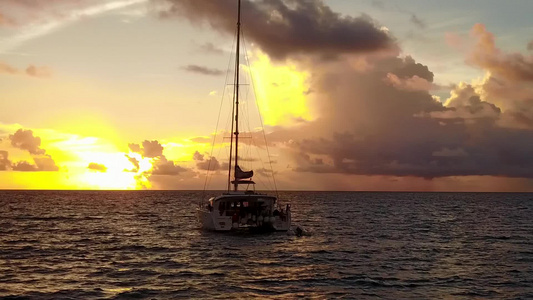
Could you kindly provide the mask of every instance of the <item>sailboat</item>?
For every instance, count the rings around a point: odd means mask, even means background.
[[[284,208],[279,204],[276,196],[256,192],[254,188],[252,191],[248,188],[255,185],[253,178],[253,170],[243,171],[239,165],[239,70],[241,23],[241,0],[238,0],[237,31],[235,65],[235,78],[233,99],[232,124],[229,161],[227,191],[215,197],[211,197],[206,204],[203,200],[197,209],[199,221],[203,229],[218,231],[252,230],[263,231],[286,231],[290,229],[291,221],[291,209],[288,203]],[[239,189],[240,186],[246,186],[246,189]],[[231,177],[233,167],[233,181]]]

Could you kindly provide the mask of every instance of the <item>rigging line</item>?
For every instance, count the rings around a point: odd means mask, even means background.
[[[204,199],[205,195],[205,193],[208,182],[210,167],[212,160],[212,156],[214,149],[215,144],[218,131],[218,128],[221,114],[224,101],[224,99],[229,72],[230,67],[232,60],[232,55],[230,55],[230,59],[229,60],[227,70],[228,70],[226,73],[224,86],[221,99],[221,103],[219,109],[216,126],[215,132],[213,138],[208,167],[206,173],[206,178],[204,182],[203,194],[201,199]],[[234,37],[234,41],[233,44],[235,42],[235,38]]]
[[[271,170],[272,170],[272,176],[276,193],[276,194],[279,200],[279,194],[273,170],[271,157],[270,154],[267,140],[261,113],[259,112],[259,117],[262,129],[263,129],[263,135],[265,142],[268,157]],[[250,76],[253,90],[254,90],[254,95],[256,94],[255,91],[256,91],[255,86],[255,82],[253,78],[253,72],[250,72]],[[244,52],[247,53],[247,46],[244,37],[244,30],[240,30],[242,31],[243,39],[243,46],[245,50]],[[260,112],[260,107],[258,99],[256,97],[256,104],[258,108]],[[245,55],[245,59],[247,60],[249,65],[249,60],[247,55]]]
[[[266,170],[265,164],[259,152],[259,146],[255,144],[255,142],[252,138],[252,142],[256,149],[257,157],[259,157],[259,160],[261,163],[262,168]],[[265,186],[266,188],[271,190],[275,190],[275,188],[273,186],[271,180],[270,182],[270,178],[267,174],[266,176],[266,172],[265,171],[265,176],[269,185],[267,187],[266,183]],[[271,169],[272,173],[274,172]]]
[[[253,132],[251,128],[250,121],[250,115],[249,111],[250,109],[250,105],[247,101],[246,106],[248,116],[246,116],[246,117],[248,128],[249,133],[252,135],[252,138],[250,144],[248,148],[249,152],[249,156],[251,157],[252,147],[255,147],[256,152],[262,168],[266,170],[265,164],[260,153],[259,152],[259,145],[257,145],[254,138],[253,139]],[[268,183],[268,185],[266,184],[258,177],[265,188],[267,190],[276,190],[270,179],[270,178],[265,172],[265,176]],[[251,73],[251,69],[248,58],[246,61],[247,61],[249,72],[249,76]],[[251,89],[247,89],[246,97],[248,97],[250,90]],[[247,56],[247,52],[245,50],[245,56]],[[253,162],[250,162],[250,165],[253,165]],[[249,168],[252,169],[254,168]]]
[[[252,148],[255,148],[256,152],[262,168],[266,170],[265,164],[259,151],[259,145],[257,145],[255,140],[253,137],[253,132],[251,128],[250,113],[249,114],[250,108],[250,101],[247,101],[251,90],[247,88],[245,98],[245,103],[247,114],[244,114],[242,119],[247,121],[245,123],[248,127],[248,131],[251,135],[251,141],[248,145],[247,149],[248,153],[248,157],[252,157]],[[262,177],[257,177],[262,185],[264,186],[266,190],[275,190],[275,189],[271,181],[269,176],[265,173],[266,181],[268,182],[268,186],[261,178]],[[249,169],[253,169],[253,160],[251,160]],[[249,72],[250,74],[251,70],[249,65],[249,61],[247,59]],[[247,52],[244,53],[247,55]],[[273,174],[273,170],[272,171]]]
[[[250,101],[247,101],[245,103],[247,115],[243,115],[243,120],[247,120],[245,124],[248,126],[248,131],[251,135],[251,141],[248,145],[247,149],[248,153],[248,157],[252,157],[252,148],[255,148],[257,156],[261,164],[261,167],[266,170],[265,164],[259,151],[260,146],[258,145],[253,137],[253,132],[251,127],[250,106]],[[275,190],[275,189],[271,181],[269,176],[265,176],[268,183],[268,185],[266,184],[258,177],[266,190]],[[246,96],[246,101],[250,93],[250,89],[247,89]],[[250,161],[250,169],[253,169],[253,161]],[[248,60],[248,67],[249,71],[251,70]],[[247,53],[244,54],[247,55]]]
[[[245,95],[246,103],[246,111],[247,115],[246,120],[247,121],[248,131],[251,135],[251,143],[249,144],[248,151],[248,157],[252,158],[252,153],[251,155],[252,150],[251,149],[253,145],[253,138],[252,131],[250,123],[250,104],[249,97],[251,88],[250,90],[249,86],[246,90],[246,97]],[[251,160],[250,163],[250,170],[253,170],[253,160]],[[248,74],[250,71],[250,67],[248,64]],[[246,51],[245,53],[245,57],[247,55]]]

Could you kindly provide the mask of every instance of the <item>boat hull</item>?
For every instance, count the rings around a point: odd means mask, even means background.
[[[231,216],[222,216],[218,210],[214,210],[210,211],[206,209],[198,208],[197,211],[198,220],[202,227],[202,229],[221,232],[228,231],[237,231],[248,230],[256,232],[288,231],[290,229],[291,221],[290,210],[287,215],[282,218],[278,216],[276,217],[270,217],[267,222],[256,222],[250,225],[250,222],[243,222],[241,218],[235,221],[234,223]]]

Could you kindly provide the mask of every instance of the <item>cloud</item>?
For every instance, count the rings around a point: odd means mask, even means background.
[[[139,144],[129,143],[131,144],[128,144],[129,149],[133,152],[137,153],[142,154],[142,152],[141,148]]]
[[[21,161],[12,165],[13,172],[14,171],[29,172],[33,172],[38,171],[37,167],[36,166],[31,164],[26,161]]]
[[[132,152],[138,153],[143,155],[143,157],[153,158],[156,157],[162,156],[163,150],[163,146],[156,140],[151,141],[147,140],[146,140],[142,142],[142,147],[138,144],[128,144],[128,146]]]
[[[126,170],[132,172],[136,172],[138,171],[140,167],[139,160],[134,157],[133,157],[126,155],[126,156],[130,162],[134,165],[134,169],[130,170]]]
[[[184,67],[183,68],[183,69],[189,72],[201,74],[205,75],[218,76],[225,74],[225,72],[221,70],[195,65],[188,65]]]
[[[477,39],[476,44],[469,58],[469,62],[473,64],[489,71],[494,74],[510,80],[533,81],[533,56],[525,56],[519,53],[506,54],[496,47],[495,42],[495,38],[493,34],[486,30],[485,24],[476,24],[471,31],[471,35]]]
[[[151,175],[165,175],[174,176],[184,172],[188,170],[189,169],[187,169],[175,164],[173,161],[168,161],[163,155],[162,157],[154,162],[154,166]]]
[[[464,122],[473,119],[478,119],[483,118],[489,121],[495,122],[501,116],[501,109],[495,105],[486,101],[482,101],[472,85],[464,83],[460,83],[451,91],[451,95],[445,102],[446,109],[444,111],[430,112],[431,117],[438,119],[453,119],[457,122]]]
[[[216,171],[221,169],[223,167],[222,166],[218,160],[214,157],[210,157],[210,158],[205,160],[199,161],[196,162],[196,165],[199,170],[205,170]]]
[[[24,71],[18,69],[8,64],[1,62],[0,63],[0,74],[17,75],[25,74],[26,75],[32,77],[36,77],[40,78],[51,77],[52,73],[49,67],[37,67],[33,65],[28,66]]]
[[[105,172],[107,171],[107,167],[105,165],[92,162],[92,163],[89,164],[87,168],[90,170],[101,172]]]
[[[475,39],[475,43],[468,56],[467,61],[472,65],[482,69],[486,72],[485,78],[479,82],[475,82],[472,86],[482,101],[494,104],[503,111],[497,121],[497,126],[519,129],[533,129],[533,55],[526,55],[521,53],[505,52],[498,48],[496,44],[496,37],[490,32],[486,28],[483,24],[477,24],[471,29],[471,34]]]
[[[31,154],[37,155],[41,155],[45,154],[45,150],[40,148],[41,142],[40,138],[33,135],[33,131],[29,130],[19,129],[13,135],[9,135],[9,139],[11,140],[11,145],[17,148],[21,149],[26,150]]]
[[[163,146],[157,141],[156,140],[152,141],[145,140],[142,144],[143,148],[143,156],[151,158],[155,157],[162,156],[163,150]]]
[[[527,44],[527,48],[528,50],[532,50],[533,52],[533,40],[531,41]]]
[[[144,140],[141,144],[131,143],[128,146],[132,153],[125,155],[134,166],[132,170],[124,170],[128,172],[136,173],[135,177],[138,187],[145,188],[149,188],[153,183],[157,183],[157,188],[168,187],[170,182],[176,183],[163,178],[173,176],[178,176],[190,171],[188,168],[180,166],[175,162],[167,159],[165,155],[163,154],[164,148],[157,140]]]
[[[210,54],[222,55],[224,52],[225,51],[221,48],[217,46],[212,43],[208,42],[209,43],[202,44],[199,48],[202,52]]]
[[[7,74],[14,75],[18,73],[19,72],[18,69],[15,68],[5,63],[1,62],[0,63],[0,74]]]
[[[8,151],[2,150],[0,150],[0,171],[7,171],[10,166],[11,166],[11,163],[8,158]]]
[[[290,128],[275,128],[268,136],[268,141],[274,141],[285,157],[290,157],[292,171],[311,173],[373,175],[400,177],[416,177],[429,179],[452,176],[475,176],[520,177],[533,178],[533,157],[527,153],[533,153],[533,129],[526,127],[530,119],[528,114],[533,106],[531,102],[523,102],[526,97],[532,98],[531,87],[511,85],[521,92],[513,97],[509,90],[499,103],[515,103],[505,108],[494,100],[498,84],[508,85],[510,77],[491,77],[490,88],[486,81],[479,85],[457,84],[444,105],[428,92],[433,85],[433,72],[410,56],[402,58],[390,53],[385,55],[365,54],[347,56],[337,61],[324,61],[309,59],[300,61],[298,67],[303,70],[312,70],[309,84],[313,92],[308,99],[319,113],[316,119]],[[522,123],[517,126],[518,118]],[[505,93],[498,93],[501,98]],[[513,126],[506,125],[513,122]]]
[[[203,161],[204,159],[204,155],[200,154],[198,151],[194,151],[196,152],[193,155],[193,160],[198,161]]]
[[[12,26],[16,24],[12,21],[12,20],[7,17],[1,12],[0,13],[0,27],[3,26]]]
[[[49,34],[65,26],[81,19],[120,9],[126,8],[130,6],[148,2],[150,0],[114,0],[112,1],[102,0],[14,0],[1,0],[3,18],[0,19],[0,26],[4,25],[8,25],[19,28],[14,35],[8,36],[0,42],[0,52],[7,51],[16,48],[26,41]]]
[[[418,90],[427,91],[441,88],[439,86],[430,82],[426,79],[419,77],[416,75],[410,78],[405,79],[401,79],[396,75],[389,72],[386,76],[385,81],[392,85],[398,89],[415,91]]]
[[[370,52],[381,50],[396,49],[395,40],[381,29],[368,15],[362,15],[358,17],[343,16],[334,12],[320,0],[267,1],[269,0],[253,1],[244,0],[242,4],[243,29],[247,38],[251,40],[272,58],[279,59],[284,59],[290,56],[302,54],[319,54],[330,58],[340,54]],[[184,17],[196,23],[208,23],[212,28],[228,33],[235,32],[236,14],[236,5],[230,5],[225,1],[197,0],[159,0],[170,4],[169,8],[161,12],[161,16],[165,18],[174,17]]]
[[[47,67],[37,67],[33,65],[30,65],[26,70],[26,74],[33,77],[38,77],[42,78],[45,77],[49,77],[51,76],[51,72],[49,68]]]
[[[42,172],[40,171],[54,172],[59,171],[59,167],[57,166],[52,158],[44,156],[45,157],[34,157],[35,166],[26,161],[21,161],[14,163],[11,167],[13,171],[32,172]]]
[[[41,148],[41,138],[34,135],[32,130],[19,129],[13,134],[9,135],[9,139],[11,140],[11,145],[16,148],[28,151],[33,157],[35,165],[32,165],[26,161],[19,162],[12,165],[12,169],[15,171],[59,171],[59,168],[50,155],[46,154],[46,150]]]
[[[47,156],[42,156],[44,157],[34,157],[33,159],[37,166],[37,170],[40,171],[59,171],[59,167],[55,164],[55,162],[51,157]]]
[[[205,137],[202,136],[198,137],[191,138],[191,141],[197,143],[210,143],[214,140],[213,139],[209,137]]]

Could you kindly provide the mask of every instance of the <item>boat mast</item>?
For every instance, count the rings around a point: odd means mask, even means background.
[[[240,24],[241,18],[241,0],[238,0],[238,9],[237,32],[236,58],[235,70],[236,74],[235,76],[236,78],[235,88],[234,86],[235,94],[235,133],[234,131],[235,139],[235,155],[234,178],[234,191],[238,191],[238,185],[236,175],[237,170],[238,166],[238,151],[239,129],[239,125],[238,121],[239,113],[239,71],[240,61],[239,63],[240,57],[240,30],[241,22]]]

